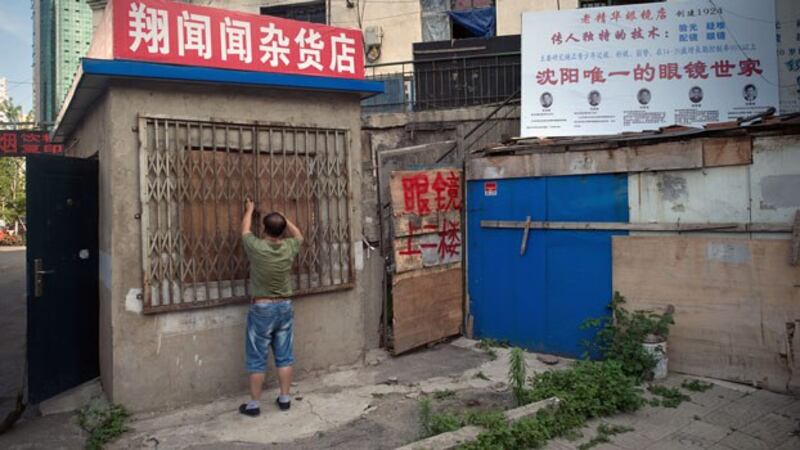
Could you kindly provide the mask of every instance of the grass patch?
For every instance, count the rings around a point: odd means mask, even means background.
[[[656,404],[651,400],[650,404],[653,406],[661,406],[669,408],[675,408],[684,401],[690,401],[692,398],[685,394],[678,388],[672,388],[661,385],[649,385],[648,391],[657,396],[662,397],[659,399],[654,399],[660,404]]]
[[[450,398],[455,397],[456,393],[454,391],[447,389],[449,390],[438,390],[434,392],[433,393],[433,398],[437,400],[444,400]]]
[[[426,398],[421,400],[419,404],[420,412],[420,426],[423,437],[427,437],[447,432],[454,431],[468,425],[474,425],[489,428],[494,428],[502,426],[506,421],[505,417],[501,411],[475,411],[464,414],[446,413],[434,413],[430,399]]]
[[[591,419],[635,411],[648,403],[640,386],[643,380],[651,379],[658,358],[644,349],[643,342],[654,337],[665,339],[673,322],[672,310],[661,314],[648,311],[628,311],[623,308],[624,298],[616,292],[610,306],[611,318],[590,319],[581,328],[597,330],[596,340],[587,343],[587,360],[576,362],[566,369],[543,372],[528,378],[522,349],[512,348],[509,359],[508,382],[517,406],[556,397],[560,400],[559,404],[542,409],[532,416],[509,424],[501,413],[483,413],[460,415],[450,413],[434,414],[429,399],[424,399],[420,404],[420,414],[423,433],[427,436],[454,430],[466,425],[475,424],[487,428],[476,439],[461,446],[461,450],[496,450],[541,448],[552,438],[561,437],[574,439],[581,436],[580,429]],[[690,398],[677,389],[651,384],[649,391],[660,398],[650,399],[650,404],[673,407]],[[581,446],[582,450],[610,441],[611,436],[633,430],[627,427],[602,424],[597,428],[597,436]],[[496,347],[508,347],[507,343],[493,340],[483,340],[476,345],[496,360]],[[602,355],[604,361],[590,361],[588,355]]]
[[[611,443],[611,437],[618,434],[629,432],[634,430],[633,428],[624,426],[614,425],[610,425],[602,422],[597,428],[597,435],[589,441],[578,446],[578,450],[587,450],[603,443]]]
[[[474,450],[483,450],[527,448],[539,448],[549,440],[558,437],[574,437],[587,420],[623,412],[630,412],[639,409],[644,403],[641,390],[637,387],[635,378],[626,375],[618,361],[582,361],[575,363],[570,369],[550,371],[534,375],[520,393],[520,397],[523,403],[542,400],[555,396],[561,400],[560,405],[541,410],[534,416],[523,419],[513,424],[503,421],[494,424],[478,436],[477,440],[463,445],[461,449]]]
[[[130,415],[121,405],[116,405],[98,406],[90,404],[78,411],[78,421],[80,426],[89,433],[85,446],[86,450],[99,450],[125,432],[131,429],[125,424]]]
[[[684,380],[681,385],[681,387],[689,391],[696,392],[704,392],[712,388],[713,384],[694,379],[690,380]]]

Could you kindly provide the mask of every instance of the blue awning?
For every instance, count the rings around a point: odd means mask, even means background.
[[[461,11],[449,11],[449,15],[455,23],[467,29],[477,37],[494,37],[496,26],[496,14],[494,6],[486,8],[480,8]]]
[[[384,92],[384,83],[379,81],[258,72],[187,66],[120,60],[107,60],[82,58],[72,87],[61,109],[53,134],[54,138],[62,138],[74,128],[95,101],[104,91],[110,79],[117,78],[161,80],[166,81],[271,87],[282,89],[289,89],[346,92],[357,94],[364,98]]]

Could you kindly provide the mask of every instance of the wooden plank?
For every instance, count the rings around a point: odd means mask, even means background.
[[[423,216],[419,216],[415,214],[405,214],[393,215],[392,219],[393,233],[396,238],[407,236],[411,234],[415,235],[419,234],[434,233],[438,230],[445,230],[446,220],[450,223],[462,223],[461,211],[452,211],[436,212]]]
[[[703,140],[703,163],[704,167],[715,167],[724,166],[747,165],[752,164],[753,160],[752,151],[752,139],[749,135],[740,137],[724,138],[711,138]]]
[[[394,249],[395,272],[400,273],[420,269],[441,266],[461,262],[463,253],[461,231],[454,236],[441,236],[437,233],[410,236],[394,239]]]
[[[390,179],[390,192],[393,215],[398,216],[404,214],[416,214],[422,216],[432,213],[460,209],[463,204],[461,192],[461,169],[450,167],[419,171],[392,171]]]
[[[791,266],[785,261],[791,243],[787,240],[746,240],[723,238],[691,238],[671,236],[667,237],[613,237],[613,287],[626,298],[630,309],[652,309],[675,305],[675,324],[672,328],[668,344],[670,370],[684,373],[758,385],[776,391],[783,392],[799,388],[796,361],[800,361],[800,348],[794,345],[795,327],[800,324],[800,283],[800,268]]]
[[[634,146],[611,150],[575,151],[552,153],[539,153],[476,158],[466,161],[467,180],[553,176],[610,173],[625,173],[662,170],[694,169],[703,167],[703,145],[700,139],[660,143],[654,145]]]
[[[634,231],[647,232],[719,232],[742,233],[758,232],[771,233],[792,233],[792,225],[761,223],[740,224],[736,223],[676,223],[672,224],[662,223],[632,223],[610,222],[548,222],[536,221],[529,224],[525,221],[503,221],[481,220],[480,225],[484,228],[500,228],[523,229],[527,227],[531,229],[576,230]]]
[[[394,251],[395,271],[399,273],[412,270],[445,265],[460,262],[462,258],[461,210],[463,204],[461,182],[462,172],[459,168],[445,167],[426,170],[406,171],[395,171],[390,174],[390,190],[392,202],[393,247]]]
[[[461,267],[442,269],[429,269],[396,276],[392,284],[393,305],[394,343],[393,353],[398,354],[440,339],[459,334],[462,321],[462,301],[463,295]]]

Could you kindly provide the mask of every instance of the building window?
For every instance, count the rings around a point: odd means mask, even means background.
[[[656,3],[666,1],[664,0],[579,0],[579,8],[605,7],[606,6],[621,6],[639,4],[652,3]]]
[[[282,211],[302,229],[305,239],[291,276],[295,295],[346,289],[353,286],[349,208],[349,134],[347,130],[260,124],[168,119],[141,117],[139,123],[140,182],[144,313],[199,308],[247,300],[248,261],[242,250],[240,225],[245,197],[254,196],[259,212]],[[253,232],[261,235],[261,217],[254,217]]]
[[[326,9],[325,0],[321,1],[314,1],[284,5],[260,7],[260,14],[289,19],[323,24],[327,23],[326,16]]]

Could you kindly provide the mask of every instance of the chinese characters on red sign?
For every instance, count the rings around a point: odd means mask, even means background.
[[[261,16],[160,0],[115,0],[113,6],[114,38],[114,58],[265,72],[364,79],[364,63],[362,38],[359,31],[266,16]]]
[[[438,170],[403,172],[396,173],[392,188],[392,194],[396,220],[396,233],[405,235],[396,241],[397,255],[401,257],[421,257],[422,265],[426,267],[460,261],[462,244],[461,231],[461,211],[463,203],[461,189],[461,171],[457,169],[436,169]]]
[[[51,143],[48,132],[38,131],[0,131],[0,156],[22,156],[34,154],[51,154],[55,155],[64,153],[62,144]]]

